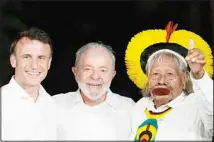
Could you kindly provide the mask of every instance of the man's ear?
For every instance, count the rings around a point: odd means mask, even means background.
[[[113,72],[112,79],[115,77],[116,73],[115,69]]]
[[[10,57],[10,63],[13,68],[17,67],[16,66],[16,59],[14,54],[11,54]]]
[[[71,69],[74,75],[75,77],[76,75],[76,67],[72,67]]]
[[[48,65],[48,71],[50,69],[52,60],[52,57],[50,57]]]
[[[186,89],[188,81],[189,72],[185,72],[183,76],[183,81],[182,79],[183,83],[183,89]]]

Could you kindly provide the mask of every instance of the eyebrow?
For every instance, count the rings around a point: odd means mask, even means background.
[[[32,56],[31,54],[30,54],[23,54],[22,57],[25,56],[33,57]],[[42,57],[47,58],[49,56],[43,55],[39,55],[36,57]]]
[[[32,57],[31,54],[23,54],[22,57],[24,56],[28,56]]]
[[[83,66],[85,67],[89,67],[93,68],[93,66],[87,64],[85,65]],[[103,68],[108,69],[108,67],[106,66],[101,66],[98,68]]]
[[[102,66],[98,68],[103,68],[107,69],[109,68],[105,66]]]
[[[40,55],[38,57],[48,58],[47,57],[46,55]]]

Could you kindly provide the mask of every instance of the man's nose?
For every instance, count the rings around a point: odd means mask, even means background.
[[[166,84],[167,79],[166,79],[165,75],[161,75],[158,80],[158,84]]]
[[[38,61],[36,59],[32,59],[31,64],[31,68],[33,69],[37,69],[38,67]]]
[[[92,75],[90,76],[95,80],[96,80],[100,78],[100,76],[98,72],[97,71],[93,71]]]

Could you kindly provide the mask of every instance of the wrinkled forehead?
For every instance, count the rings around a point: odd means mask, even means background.
[[[165,54],[164,54],[160,56],[158,56],[155,58],[153,60],[150,65],[150,70],[151,70],[157,67],[160,68],[171,68],[175,70],[178,70],[179,68],[179,62],[177,58],[173,58],[173,56],[169,56]]]
[[[182,56],[178,53],[174,51],[167,49],[163,49],[158,51],[157,51],[150,56],[148,60],[150,61],[153,60],[157,60],[157,62],[171,61],[172,62],[180,64],[181,63],[185,64],[186,67],[187,65],[187,64],[183,56]]]
[[[168,54],[161,54],[161,55],[154,57],[154,62],[162,63],[163,62],[172,62],[177,61],[174,59],[177,59],[173,56]]]

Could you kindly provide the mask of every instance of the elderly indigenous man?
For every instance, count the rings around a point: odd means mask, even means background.
[[[1,131],[2,135],[2,140],[16,140],[14,141],[23,140],[57,140],[57,135],[58,121],[55,113],[56,111],[56,104],[52,97],[49,95],[41,85],[42,80],[43,81],[47,74],[51,64],[52,52],[52,42],[50,38],[47,33],[39,29],[34,27],[19,33],[12,43],[10,49],[10,63],[13,68],[15,68],[15,73],[12,77],[9,83],[5,85],[1,88],[2,118],[2,123]]]
[[[144,97],[138,101],[133,108],[132,119],[132,129],[131,140],[147,142],[147,141],[162,140],[166,141],[167,140],[173,141],[174,140],[211,140],[213,133],[213,80],[208,75],[212,76],[212,56],[211,51],[207,43],[197,35],[191,32],[184,30],[175,31],[174,27],[170,23],[165,30],[149,30],[136,35],[128,45],[126,57],[126,66],[130,77],[143,91]],[[136,47],[137,41],[146,42],[147,38],[151,40],[147,44],[144,44],[144,48]],[[133,52],[137,53],[140,52],[141,58],[140,62],[136,60],[134,56],[132,56]],[[139,67],[133,65],[135,61],[141,64]],[[141,84],[134,77],[141,79]],[[148,77],[148,82],[144,73],[145,72]],[[163,37],[167,37],[165,43]],[[190,78],[189,74],[188,65],[190,69]],[[173,33],[169,32],[174,31]]]
[[[67,114],[64,118],[64,128],[66,133],[63,133],[63,137],[60,138],[63,140],[128,140],[131,133],[131,111],[134,101],[130,98],[122,96],[118,94],[114,93],[109,89],[112,80],[116,73],[115,68],[115,57],[111,47],[100,43],[92,43],[87,44],[82,47],[76,52],[76,56],[75,67],[72,67],[72,70],[79,88],[76,92],[70,92],[63,94],[55,95],[54,97],[59,105],[67,110]]]

